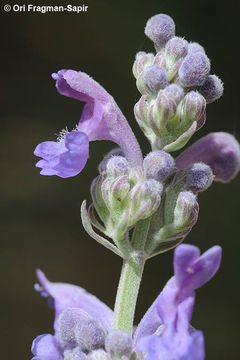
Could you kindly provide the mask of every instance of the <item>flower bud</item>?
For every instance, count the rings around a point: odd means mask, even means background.
[[[90,351],[98,349],[103,347],[105,342],[105,338],[106,334],[103,328],[96,319],[92,318],[87,319],[87,318],[77,323],[77,324],[74,331],[75,337],[77,343],[82,349],[86,351]]]
[[[199,43],[195,42],[190,42],[188,46],[188,54],[191,55],[189,54],[194,54],[198,52],[201,52],[205,54],[205,50],[204,49]]]
[[[172,97],[176,103],[177,104],[179,103],[184,96],[184,91],[181,86],[174,84],[170,84],[164,89],[164,93]]]
[[[100,163],[98,167],[99,173],[101,173],[105,171],[106,171],[106,165],[108,161],[109,161],[111,157],[116,156],[124,156],[123,151],[119,148],[115,148],[110,151],[110,152],[105,155],[103,159]]]
[[[187,188],[196,193],[204,191],[212,184],[214,177],[211,168],[207,165],[203,163],[194,163],[188,168],[184,170],[183,169],[184,175],[184,181]]]
[[[163,182],[172,174],[175,168],[175,163],[173,157],[169,154],[164,151],[159,150],[159,151],[150,152],[145,158],[143,162],[143,167],[147,178],[150,178]]]
[[[153,65],[157,65],[166,70],[167,66],[167,60],[165,52],[162,50],[163,51],[159,51],[154,58]]]
[[[198,89],[201,94],[205,97],[207,103],[211,103],[217,100],[222,96],[223,92],[223,84],[221,80],[215,75],[209,75],[203,85]]]
[[[90,189],[94,207],[96,210],[98,215],[103,222],[105,222],[108,220],[109,216],[109,211],[103,198],[102,193],[102,188],[101,190],[102,184],[106,176],[105,174],[102,174],[95,178],[91,184],[91,188]]]
[[[137,79],[144,69],[152,64],[154,60],[154,54],[150,53],[140,52],[139,51],[136,55],[135,61],[133,65],[133,69],[132,70],[135,77]]]
[[[179,169],[183,169],[195,162],[202,161],[210,166],[215,176],[215,181],[228,182],[236,176],[240,169],[240,146],[237,140],[230,134],[223,132],[216,132],[208,135],[199,140],[183,152],[176,160],[176,164]]]
[[[145,93],[154,94],[158,93],[159,90],[165,88],[168,84],[168,82],[166,70],[157,65],[152,65],[150,66],[145,68],[142,73],[138,79],[137,84],[138,90],[143,94]]]
[[[121,175],[127,174],[127,173],[129,169],[129,165],[127,161],[124,157],[120,156],[112,156],[108,161],[106,165],[106,171],[108,176],[113,177],[117,177]]]
[[[160,182],[153,179],[148,179],[142,183],[141,189],[146,198],[154,199],[157,197],[155,196],[161,195],[163,188],[162,184]]]
[[[123,356],[127,356],[125,357],[129,358],[132,352],[133,347],[132,340],[129,334],[126,332],[122,330],[112,330],[108,335],[106,338],[105,344],[105,348],[107,352],[111,357],[112,358],[117,357],[121,358]]]
[[[168,41],[165,47],[166,54],[171,56],[176,60],[177,60],[186,56],[188,51],[188,42],[182,38],[178,37],[175,36]]]
[[[107,353],[104,350],[100,349],[98,350],[97,350],[90,352],[87,356],[86,360],[111,360]]]
[[[204,113],[206,108],[206,101],[204,97],[199,93],[196,91],[191,91],[186,94],[186,95],[184,99],[183,114],[183,116],[187,119],[194,120],[198,121]]]
[[[149,179],[144,181],[143,183],[138,185],[134,187],[130,193],[130,202],[129,221],[128,219],[129,226],[134,225],[138,220],[145,219],[150,216],[156,211],[160,204],[162,191],[163,191],[163,187],[161,183],[153,179]]]
[[[106,205],[110,212],[121,205],[121,203],[127,195],[130,189],[130,184],[129,184],[127,176],[120,176],[115,179],[107,178],[103,181],[101,188],[102,194],[102,196]]]
[[[157,49],[158,49],[164,46],[166,42],[172,38],[174,36],[175,32],[175,25],[173,19],[167,15],[163,14],[159,14],[150,18],[146,24],[145,33],[148,38],[153,41]]]
[[[186,226],[192,225],[193,221],[197,220],[197,211],[194,211],[195,209],[197,210],[198,208],[196,197],[191,191],[184,191],[179,193],[174,211],[174,227],[177,229],[181,229],[186,228]]]
[[[64,360],[86,360],[86,354],[82,351],[80,347],[76,347],[76,348],[69,350],[64,351]]]
[[[179,69],[179,79],[182,86],[186,87],[199,86],[203,85],[209,73],[210,69],[210,62],[208,58],[204,53],[200,52],[195,52],[197,53],[190,54],[185,57]]]
[[[90,317],[87,313],[82,310],[78,308],[66,308],[60,315],[58,319],[57,326],[57,335],[61,346],[64,347],[73,347],[77,345],[76,339],[75,336],[75,329],[78,323],[82,323],[80,322],[87,320],[85,319],[90,319]]]
[[[148,114],[148,120],[150,125],[152,129],[156,134],[157,136],[161,136],[161,129],[166,126],[167,121],[175,116],[177,108],[176,104],[173,98],[173,97],[161,90],[158,94],[155,103],[152,104],[149,109]]]

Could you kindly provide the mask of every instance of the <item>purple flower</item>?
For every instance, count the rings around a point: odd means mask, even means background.
[[[57,73],[52,75],[56,82],[57,88],[60,94],[86,102],[79,122],[76,128],[72,132],[63,131],[57,142],[53,141],[47,141],[42,143],[37,146],[34,152],[35,155],[43,158],[35,166],[42,168],[41,174],[46,175],[56,175],[63,178],[77,175],[84,167],[88,158],[89,152],[89,141],[100,140],[110,140],[118,144],[121,148],[128,161],[133,165],[140,164],[142,160],[142,154],[136,139],[125,118],[112,97],[96,82],[85,73],[71,70],[62,70]]]
[[[215,132],[217,133],[212,133],[202,138],[195,143],[184,151],[176,160],[176,165],[178,169],[183,169],[196,162],[204,162],[210,166],[215,176],[214,181],[228,182],[236,176],[240,169],[240,146],[237,140],[231,135],[227,133],[223,132]]]
[[[112,329],[113,319],[113,314],[112,310],[94,296],[88,293],[83,289],[75,285],[60,283],[51,283],[39,269],[37,274],[40,285],[36,287],[42,294],[54,300],[55,314],[55,318],[54,325],[55,335],[46,334],[38,336],[33,342],[32,348],[32,352],[34,356],[33,360],[62,360],[65,351],[71,351],[80,355],[75,360],[82,358],[82,352],[89,349],[94,349],[104,343],[106,332]]]
[[[219,268],[221,259],[221,248],[218,246],[214,246],[200,256],[200,252],[198,248],[191,245],[184,244],[179,246],[175,249],[174,260],[174,275],[168,282],[158,297],[142,319],[135,333],[136,350],[146,352],[146,360],[159,360],[163,358],[169,360],[204,360],[204,340],[201,331],[189,331],[195,296],[195,290],[199,288],[213,277]]]
[[[112,326],[113,318],[113,314],[112,310],[94,296],[90,294],[85,290],[80,287],[74,285],[62,283],[55,283],[48,281],[43,272],[37,269],[37,274],[39,282],[41,286],[41,291],[48,296],[54,300],[55,311],[55,315],[54,328],[56,329],[57,320],[62,311],[70,307],[79,308],[86,312],[91,316],[100,320],[106,328],[106,329],[110,329]]]
[[[33,342],[32,351],[35,360],[61,360],[65,356],[75,360],[82,360],[88,352],[91,356],[91,351],[101,349],[111,355],[123,354],[129,357],[134,344],[137,350],[146,352],[146,360],[168,359],[173,360],[202,360],[204,356],[204,344],[202,332],[197,331],[189,332],[190,323],[195,297],[194,291],[212,278],[219,268],[221,257],[221,249],[218,245],[213,247],[200,256],[200,252],[197,247],[190,245],[180,245],[175,249],[174,262],[174,276],[168,281],[163,290],[143,317],[135,332],[133,344],[128,334],[122,331],[112,330],[113,318],[113,312],[108,307],[95,297],[79,287],[69,284],[49,282],[39,269],[37,273],[40,284],[37,288],[41,292],[54,300],[55,312],[55,320],[54,325],[55,335],[46,334],[38,336]]]

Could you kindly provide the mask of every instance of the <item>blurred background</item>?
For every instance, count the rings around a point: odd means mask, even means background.
[[[35,164],[34,149],[39,142],[55,139],[55,134],[67,126],[71,130],[78,121],[82,110],[82,104],[75,100],[63,97],[57,93],[51,73],[63,68],[69,68],[85,71],[104,86],[114,97],[129,121],[143,147],[145,154],[150,151],[148,144],[135,122],[132,109],[139,97],[131,70],[136,52],[140,50],[153,51],[152,44],[144,35],[144,26],[150,16],[162,12],[172,16],[176,24],[176,34],[203,45],[212,63],[212,73],[216,73],[225,82],[225,95],[218,102],[208,105],[206,126],[196,134],[191,142],[212,131],[228,131],[240,139],[239,108],[239,48],[238,44],[239,18],[235,1],[222,2],[205,0],[197,1],[133,0],[129,1],[87,0],[83,2],[90,7],[86,13],[5,13],[1,4],[1,129],[0,133],[1,153],[1,203],[0,280],[1,358],[24,360],[31,358],[30,348],[32,340],[39,334],[52,332],[53,312],[48,309],[47,301],[34,292],[35,268],[41,268],[51,280],[78,284],[97,296],[112,308],[121,266],[120,259],[96,243],[83,230],[80,219],[80,205],[84,198],[90,202],[89,190],[90,182],[97,174],[97,165],[103,157],[114,145],[109,142],[91,142],[91,158],[81,175],[68,179],[40,176]],[[239,349],[239,261],[240,241],[239,230],[240,176],[229,184],[214,183],[210,189],[199,196],[200,208],[199,220],[187,240],[205,250],[217,243],[223,247],[223,259],[221,269],[213,280],[198,291],[193,323],[194,327],[203,330],[205,335],[207,359],[218,360],[235,357]],[[137,307],[136,324],[172,274],[172,251],[149,261],[146,266]],[[81,5],[83,1],[63,1],[30,1],[36,5],[54,5],[72,4]],[[16,4],[9,0],[9,4]]]

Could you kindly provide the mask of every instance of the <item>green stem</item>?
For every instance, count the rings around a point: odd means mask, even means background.
[[[124,260],[121,273],[117,294],[115,305],[114,314],[114,329],[124,330],[128,332],[132,335],[132,330],[135,310],[137,298],[138,294],[143,271],[145,259],[136,259]]]
[[[142,277],[144,267],[146,259],[146,254],[144,251],[145,244],[147,237],[149,225],[149,220],[148,219],[139,222],[136,227],[133,233],[133,237],[131,243],[133,247],[132,253],[130,253],[128,258],[124,259],[119,283],[117,293],[114,312],[114,329],[124,330],[128,332],[132,335],[132,331],[135,311],[138,294]]]

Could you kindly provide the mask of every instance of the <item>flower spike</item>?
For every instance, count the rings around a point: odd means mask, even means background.
[[[197,43],[188,43],[185,39],[175,36],[175,26],[173,21],[169,16],[162,14],[158,14],[148,20],[145,30],[145,34],[153,41],[156,49],[156,55],[139,52],[136,57],[133,67],[133,73],[136,79],[136,84],[138,89],[142,96],[135,106],[134,111],[136,120],[150,143],[153,150],[163,150],[169,152],[175,151],[183,148],[196,131],[200,129],[204,124],[206,120],[206,104],[213,102],[221,97],[223,92],[223,86],[221,80],[215,75],[209,75],[210,71],[210,62],[202,46]]]

